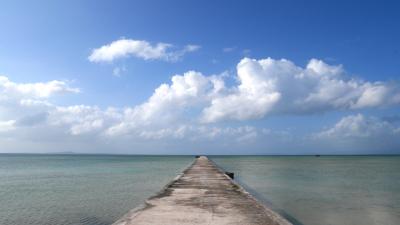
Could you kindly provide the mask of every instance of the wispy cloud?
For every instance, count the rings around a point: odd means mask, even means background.
[[[126,68],[125,66],[118,67],[120,66],[116,67],[115,67],[112,72],[113,76],[119,77],[128,70]]]
[[[242,49],[242,54],[247,57],[249,57],[251,53],[251,50],[249,49],[244,49],[243,51]]]
[[[226,47],[221,50],[226,53],[232,52],[236,50],[236,47]]]

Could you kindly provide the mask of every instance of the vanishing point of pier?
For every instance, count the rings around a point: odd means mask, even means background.
[[[157,195],[146,200],[144,206],[133,210],[114,223],[114,225],[217,225],[291,225],[291,223],[276,213],[259,202],[241,187],[233,181],[211,161],[207,157],[201,156],[195,160],[193,164],[169,184]]]

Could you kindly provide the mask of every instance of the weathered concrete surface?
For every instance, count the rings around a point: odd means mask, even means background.
[[[195,162],[161,192],[156,196],[152,197],[146,201],[146,205],[138,209],[133,210],[117,221],[114,225],[202,225],[219,224],[223,225],[227,224],[232,225],[292,225],[279,215],[271,210],[267,208],[256,200],[242,188],[235,183],[209,160],[203,156],[196,159]]]

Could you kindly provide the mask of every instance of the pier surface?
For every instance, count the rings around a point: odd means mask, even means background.
[[[178,177],[168,185],[157,195],[148,199],[143,207],[133,210],[113,224],[116,225],[208,225],[212,224],[221,225],[227,224],[232,225],[291,225],[291,223],[259,202],[227,176],[211,161],[207,157],[201,156],[188,168]]]

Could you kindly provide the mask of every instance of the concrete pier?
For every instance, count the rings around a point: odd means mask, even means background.
[[[168,185],[157,195],[148,199],[143,207],[132,210],[115,223],[113,225],[208,225],[212,224],[219,225],[291,225],[291,223],[259,202],[226,175],[211,161],[206,157],[202,156],[195,159],[194,163]]]

